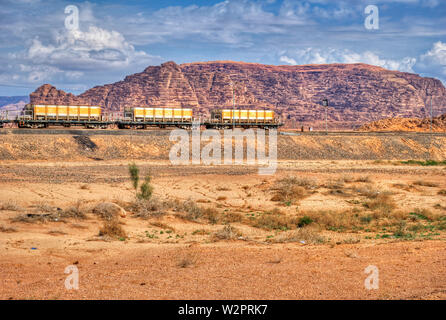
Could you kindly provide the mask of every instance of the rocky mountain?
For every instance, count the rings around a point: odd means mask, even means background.
[[[369,123],[365,124],[358,129],[360,131],[403,131],[424,132],[428,132],[431,128],[431,118],[425,118],[421,119],[419,118],[391,118],[387,119],[384,119]],[[432,132],[446,132],[446,114],[436,117],[432,117]]]
[[[430,96],[435,114],[446,113],[446,89],[438,79],[420,77],[419,75],[387,70],[379,67],[362,64],[343,64],[288,66],[277,66],[237,62],[218,61],[182,64],[178,65],[173,62],[168,62],[158,66],[150,66],[140,73],[127,76],[124,80],[111,84],[95,87],[77,96],[58,90],[50,85],[43,85],[30,95],[31,103],[78,104],[91,104],[100,105],[109,111],[122,111],[125,107],[140,106],[158,106],[193,107],[196,115],[208,116],[210,110],[217,107],[233,106],[233,91],[236,106],[255,108],[274,108],[289,127],[311,126],[318,128],[324,127],[325,109],[320,102],[325,98],[329,100],[327,111],[329,129],[356,128],[365,123],[391,117],[423,117],[428,115]]]

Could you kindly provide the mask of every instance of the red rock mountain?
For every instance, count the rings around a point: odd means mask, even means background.
[[[329,101],[328,114],[329,128],[349,128],[358,127],[364,123],[390,117],[426,117],[429,113],[429,96],[433,96],[433,107],[435,115],[446,113],[446,89],[438,79],[424,78],[414,74],[392,71],[364,64],[343,64],[288,66],[275,66],[250,63],[218,61],[193,63],[178,65],[173,62],[168,62],[158,66],[150,66],[142,72],[128,76],[122,81],[92,88],[77,96],[58,90],[50,85],[43,85],[30,95],[31,103],[72,104],[91,104],[100,105],[110,111],[122,111],[125,107],[140,106],[159,106],[192,107],[196,114],[207,115],[212,108],[232,105],[232,81],[234,89],[235,102],[237,106],[256,108],[266,107],[275,109],[282,117],[288,126],[297,127],[310,125],[316,128],[324,126],[325,112],[320,102],[326,97]]]

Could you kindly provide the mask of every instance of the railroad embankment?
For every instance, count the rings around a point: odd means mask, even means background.
[[[0,160],[61,160],[65,161],[133,159],[144,160],[168,160],[170,149],[177,143],[169,140],[170,131],[150,131],[129,133],[128,131],[104,131],[70,130],[62,132],[36,130],[35,133],[15,130],[5,130],[0,135]],[[377,134],[334,133],[329,135],[317,134],[291,135],[277,135],[277,152],[279,160],[339,160],[343,159],[362,160],[374,160],[425,159],[446,160],[446,136],[442,134]],[[203,147],[209,142],[202,142]]]

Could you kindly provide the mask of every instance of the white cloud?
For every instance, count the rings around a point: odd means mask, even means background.
[[[31,63],[53,66],[60,68],[67,68],[73,70],[93,70],[125,67],[133,63],[144,64],[150,63],[153,57],[147,54],[143,51],[138,51],[124,39],[123,35],[115,31],[110,31],[94,26],[90,26],[87,31],[75,30],[65,30],[58,33],[54,38],[52,43],[44,44],[38,39],[34,39],[25,54],[22,54],[21,57]]]
[[[280,61],[292,64],[319,64],[342,63],[363,63],[382,67],[387,69],[408,72],[413,72],[413,67],[416,62],[416,58],[406,57],[399,60],[385,59],[381,58],[376,54],[370,51],[365,51],[360,53],[345,49],[341,50],[329,48],[330,49],[323,49],[309,47],[305,49],[295,51],[290,54],[291,58],[287,56],[281,56]],[[281,57],[285,57],[289,60],[287,62]]]
[[[281,56],[279,60],[282,62],[293,65],[295,65],[298,63],[295,60],[286,56]]]

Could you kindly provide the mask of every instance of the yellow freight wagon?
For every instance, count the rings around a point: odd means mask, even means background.
[[[37,120],[94,120],[98,121],[101,120],[101,107],[97,106],[81,106],[47,105],[30,105],[26,110],[32,112],[32,120]]]
[[[274,111],[270,110],[238,110],[224,109],[213,114],[214,119],[221,119],[222,122],[236,122],[249,123],[256,122],[254,123],[261,122],[274,122],[275,118]]]
[[[176,108],[152,108],[134,107],[136,108],[131,108],[130,112],[132,117],[134,121],[192,121],[192,113],[193,115],[192,109]]]

